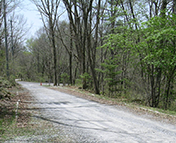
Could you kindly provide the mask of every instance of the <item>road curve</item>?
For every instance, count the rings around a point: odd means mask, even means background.
[[[114,106],[105,105],[83,99],[67,94],[57,91],[40,86],[39,83],[19,82],[22,86],[28,89],[31,93],[35,100],[36,104],[40,110],[41,114],[39,118],[50,122],[57,125],[63,129],[65,133],[72,137],[72,142],[88,142],[109,143],[153,143],[157,142],[170,143],[176,143],[176,126],[146,119],[118,109]]]

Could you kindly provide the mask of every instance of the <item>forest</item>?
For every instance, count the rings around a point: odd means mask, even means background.
[[[175,83],[176,73],[176,0],[31,0],[35,5],[41,17],[43,25],[36,33],[34,37],[24,40],[24,35],[28,30],[25,26],[25,21],[22,16],[13,15],[11,25],[6,23],[6,15],[10,15],[19,3],[17,2],[0,0],[0,76],[4,77],[13,82],[15,78],[20,78],[21,80],[41,82],[49,82],[54,83],[54,87],[63,84],[76,85],[86,90],[112,98],[123,98],[124,100],[137,101],[147,106],[158,108],[176,110],[176,87]],[[61,21],[61,15],[67,16],[67,20]],[[12,26],[13,20],[17,21]]]

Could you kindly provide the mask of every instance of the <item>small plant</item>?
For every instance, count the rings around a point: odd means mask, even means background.
[[[91,82],[91,76],[87,73],[85,72],[84,74],[80,76],[83,82],[83,89],[85,89],[89,87],[91,85],[89,85]]]
[[[65,86],[66,82],[68,82],[69,77],[67,73],[63,73],[62,75],[61,73],[61,79],[63,82],[63,86]]]
[[[12,86],[11,82],[7,80],[2,77],[0,77],[0,87],[7,88],[11,88]]]
[[[80,79],[76,79],[75,83],[77,86],[81,86],[82,84],[82,80]]]
[[[13,87],[14,86],[16,85],[15,79],[15,76],[13,75],[11,75],[9,81]]]

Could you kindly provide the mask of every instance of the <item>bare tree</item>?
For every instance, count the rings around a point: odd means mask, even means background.
[[[58,85],[57,84],[57,64],[56,49],[55,34],[56,36],[55,30],[56,24],[58,17],[58,12],[60,1],[61,0],[32,0],[36,6],[38,10],[39,11],[42,18],[43,23],[48,35],[48,37],[50,41],[51,47],[52,45],[53,62],[54,79],[54,86]]]
[[[100,13],[101,7],[101,0],[94,2],[94,0],[82,1],[81,0],[77,1],[64,0],[65,7],[66,7],[70,22],[71,25],[73,30],[74,40],[75,46],[76,44],[77,56],[78,56],[80,65],[81,73],[83,75],[90,70],[91,72],[92,77],[94,85],[95,92],[98,94],[100,93],[95,69],[96,57],[96,48],[98,45],[98,39],[99,39],[98,35],[100,16],[103,13]],[[83,89],[87,88],[86,78],[83,78]],[[86,62],[87,64],[87,69],[86,66]]]

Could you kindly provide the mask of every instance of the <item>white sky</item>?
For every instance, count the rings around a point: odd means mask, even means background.
[[[26,36],[28,36],[30,38],[32,36],[34,36],[36,31],[43,26],[42,20],[40,19],[40,15],[38,11],[37,10],[36,6],[31,2],[29,1],[31,0],[23,0],[20,4],[18,8],[15,11],[16,14],[19,14],[24,15],[24,18],[27,19],[27,27],[31,27]]]
[[[37,10],[36,6],[29,0],[24,0],[20,3],[19,8],[18,7],[15,11],[16,14],[20,14],[24,15],[24,18],[27,19],[27,26],[30,27],[31,27],[31,28],[27,34],[26,38],[28,39],[32,37],[33,36],[35,36],[36,31],[40,29],[40,28],[44,26],[43,25],[42,21],[40,17],[40,13]],[[63,20],[66,20],[67,18],[66,11],[63,16],[59,19]],[[61,6],[61,11],[58,13],[62,13],[63,12],[63,8]]]

